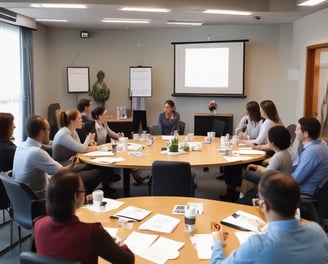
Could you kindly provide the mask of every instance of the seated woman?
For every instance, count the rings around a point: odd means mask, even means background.
[[[107,110],[103,107],[96,107],[91,113],[92,117],[95,121],[94,122],[90,122],[85,126],[85,130],[86,134],[90,133],[94,133],[95,135],[95,141],[97,145],[101,145],[110,142],[111,138],[116,140],[125,135],[121,132],[117,133],[110,129],[107,122],[108,118]],[[135,180],[138,185],[139,182],[139,184],[143,182],[145,178],[142,177],[137,169],[131,169],[131,174]],[[114,174],[111,180],[111,181],[115,181],[120,179],[120,175]]]
[[[34,235],[36,250],[38,254],[62,259],[78,261],[83,264],[87,264],[98,263],[98,255],[111,263],[125,263],[127,264],[134,263],[134,255],[125,244],[116,244],[114,240],[100,223],[82,223],[76,215],[76,210],[80,208],[84,202],[84,189],[83,182],[77,173],[68,173],[63,175],[54,175],[50,180],[47,193],[46,206],[48,215],[41,218],[36,221],[34,227]]]
[[[268,131],[269,146],[274,150],[274,154],[270,160],[268,166],[264,167],[260,165],[253,164],[249,164],[244,172],[243,177],[242,185],[240,190],[244,195],[251,189],[257,185],[261,178],[264,172],[269,170],[278,171],[290,175],[293,169],[293,165],[296,163],[298,158],[296,153],[291,147],[291,137],[289,131],[283,126],[274,126]],[[257,189],[252,190],[254,191],[250,191],[242,201],[244,203],[251,204],[251,198],[256,198],[250,196],[256,195]]]
[[[61,128],[57,132],[54,137],[52,148],[52,152],[53,158],[65,166],[69,162],[70,158],[78,153],[93,151],[98,149],[94,141],[94,135],[90,133],[87,135],[85,140],[82,144],[76,130],[77,129],[82,127],[82,119],[81,114],[78,110],[74,109],[66,112],[61,112]],[[75,171],[80,169],[79,173],[83,181],[87,191],[87,193],[91,193],[98,185],[102,180],[103,184],[103,190],[105,195],[109,196],[110,191],[109,186],[106,182],[108,183],[108,178],[106,174],[102,173],[101,169],[91,165],[87,165],[83,164],[78,164],[81,168],[75,168]]]
[[[180,127],[179,123],[180,119],[180,115],[179,113],[175,111],[175,105],[173,101],[171,100],[166,100],[164,104],[164,112],[160,113],[158,117],[158,124],[160,132],[163,135],[173,135],[174,131],[176,130],[180,131]]]
[[[283,125],[275,105],[271,100],[265,100],[260,103],[260,109],[261,115],[264,120],[263,124],[261,125],[259,133],[256,139],[246,140],[239,140],[239,142],[248,144],[249,145],[253,145],[254,148],[257,149],[263,150],[269,152],[269,155],[274,153],[272,153],[273,150],[269,147],[268,142],[268,132],[272,126]]]
[[[12,142],[14,129],[15,129],[14,117],[12,114],[8,113],[2,113],[4,112],[0,113],[0,128],[1,126],[0,133],[0,171],[7,171],[12,170],[13,166],[13,162],[14,156],[16,149],[16,145]]]
[[[255,139],[259,136],[260,128],[263,122],[260,111],[260,107],[258,103],[254,101],[251,101],[246,104],[246,109],[247,115],[242,118],[239,123],[236,129],[235,128],[235,133],[238,137],[240,139],[251,139],[249,140]]]

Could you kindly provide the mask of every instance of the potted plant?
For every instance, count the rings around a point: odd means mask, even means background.
[[[97,82],[93,85],[92,89],[89,93],[89,94],[94,100],[94,101],[104,105],[105,101],[106,101],[109,99],[110,95],[110,91],[105,82],[104,83],[104,79],[105,75],[103,71],[99,71],[97,74]]]

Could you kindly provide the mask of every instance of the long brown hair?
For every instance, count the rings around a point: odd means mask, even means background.
[[[11,133],[11,128],[13,124],[14,118],[14,116],[10,113],[2,113],[4,112],[0,113],[0,141],[6,141],[6,142],[10,141],[12,136]]]
[[[80,112],[76,109],[72,109],[65,112],[62,112],[60,118],[60,126],[62,127],[66,126],[67,127],[70,123],[71,121],[76,120],[77,117]]]
[[[260,103],[260,106],[264,112],[265,112],[269,119],[276,123],[282,124],[281,120],[278,113],[277,109],[273,101],[269,100],[265,100]]]
[[[65,221],[69,219],[73,215],[74,211],[74,201],[75,193],[79,190],[80,178],[78,174],[72,172],[61,175],[59,174],[52,176],[49,182],[47,193],[46,208],[48,215],[52,217],[55,221]]]

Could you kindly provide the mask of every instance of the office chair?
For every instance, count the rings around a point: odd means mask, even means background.
[[[149,128],[151,136],[152,135],[161,135],[159,128],[159,126],[157,125],[151,125]]]
[[[1,180],[0,181],[0,210],[2,210],[3,220],[1,225],[5,224],[6,223],[5,218],[5,211],[6,209],[9,213],[10,204],[8,196]]]
[[[53,103],[48,106],[48,115],[47,119],[49,123],[50,127],[50,133],[49,138],[52,139],[53,139],[54,136],[58,129],[57,126],[56,117],[55,113],[57,109],[60,109],[60,104],[58,103]]]
[[[327,204],[328,198],[328,177],[324,178],[317,187],[312,197],[310,198],[305,197],[301,197],[301,207],[300,205],[301,213],[301,217],[304,218],[315,221],[321,225],[325,230],[326,231],[328,231],[328,227],[324,225],[324,220],[328,218],[328,202]]]
[[[31,235],[25,236],[22,240],[21,235],[21,227],[22,227],[28,230],[33,230],[33,220],[40,216],[45,215],[45,201],[38,198],[35,193],[31,190],[29,186],[23,183],[17,181],[7,176],[5,173],[1,172],[0,175],[0,179],[2,182],[8,195],[10,203],[12,220],[11,227],[11,232],[10,245],[14,244],[13,243],[13,221],[18,227],[19,241],[20,251],[21,249],[21,241],[25,239]]]
[[[152,164],[150,186],[150,194],[154,196],[185,196],[194,197],[194,181],[192,176],[190,164],[187,162],[163,161],[154,161]]]
[[[80,264],[80,262],[76,261],[67,260],[59,259],[51,257],[43,256],[33,252],[22,252],[20,255],[20,264]]]
[[[295,131],[296,127],[296,126],[295,124],[291,124],[286,127],[290,134],[291,138],[291,145],[293,144],[296,137]]]
[[[184,135],[185,131],[185,129],[186,123],[182,121],[179,121],[179,129],[180,127],[179,132],[180,135]]]

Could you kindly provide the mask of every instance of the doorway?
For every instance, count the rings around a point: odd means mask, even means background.
[[[307,47],[307,58],[306,73],[305,88],[304,111],[304,116],[312,116],[318,118],[322,125],[322,136],[328,137],[328,43],[319,44]]]

